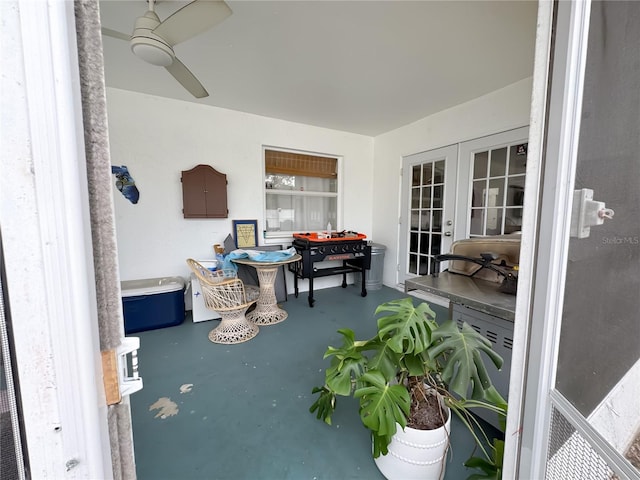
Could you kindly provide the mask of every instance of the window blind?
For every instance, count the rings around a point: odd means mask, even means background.
[[[323,178],[337,178],[337,159],[335,158],[271,150],[265,150],[265,169],[266,173],[275,174],[295,175],[316,177]]]

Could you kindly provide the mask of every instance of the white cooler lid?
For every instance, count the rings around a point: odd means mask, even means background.
[[[149,295],[172,292],[184,289],[184,280],[179,277],[162,277],[158,278],[137,280],[122,281],[121,284],[122,297],[128,297]]]

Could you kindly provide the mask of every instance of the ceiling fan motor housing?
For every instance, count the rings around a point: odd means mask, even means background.
[[[135,22],[134,31],[130,41],[130,47],[134,54],[146,62],[154,65],[167,67],[174,62],[175,54],[170,44],[152,31],[161,23],[158,17],[153,11],[147,11],[144,16],[138,17]]]

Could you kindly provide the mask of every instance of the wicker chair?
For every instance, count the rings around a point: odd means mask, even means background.
[[[187,263],[198,279],[200,283],[204,301],[206,307],[219,313],[221,317],[221,323],[209,333],[208,337],[213,343],[229,344],[242,343],[256,336],[259,330],[257,326],[247,320],[245,314],[248,308],[258,300],[257,288],[245,288],[244,283],[236,277],[235,270],[223,270],[211,271],[193,259],[187,259]]]

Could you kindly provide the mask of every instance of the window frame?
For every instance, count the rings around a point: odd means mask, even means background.
[[[268,242],[272,240],[277,241],[284,239],[292,238],[293,234],[299,232],[296,230],[282,230],[269,232],[267,226],[268,213],[267,212],[267,195],[279,195],[278,191],[283,195],[307,198],[321,197],[322,198],[336,198],[336,225],[332,225],[332,229],[336,230],[340,230],[342,225],[343,195],[343,158],[341,155],[288,148],[263,145],[262,152],[262,166],[263,210],[264,240]],[[301,191],[299,190],[276,190],[267,187],[266,156],[266,151],[276,151],[308,156],[332,158],[336,160],[336,192]]]

